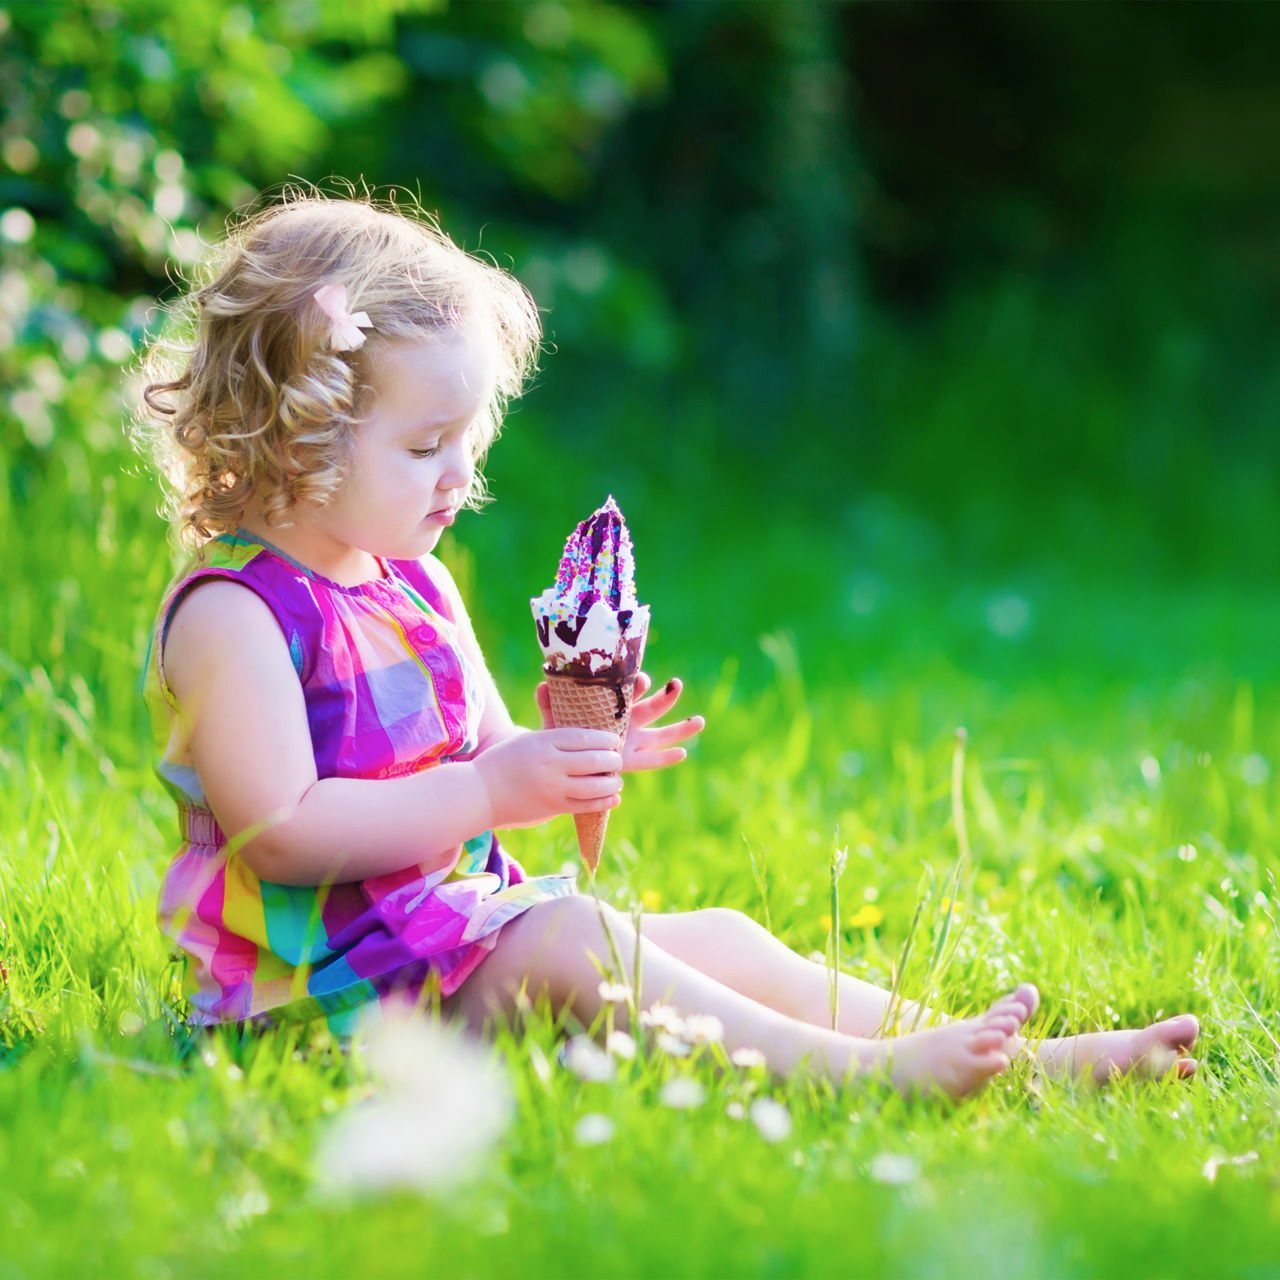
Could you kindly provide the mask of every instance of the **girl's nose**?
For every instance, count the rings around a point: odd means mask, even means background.
[[[444,489],[466,489],[471,483],[474,467],[469,450],[451,449],[446,456],[445,465],[438,484]]]

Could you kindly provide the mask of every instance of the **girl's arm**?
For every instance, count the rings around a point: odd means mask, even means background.
[[[180,738],[200,778],[209,807],[245,862],[263,879],[288,885],[358,880],[419,864],[435,869],[452,865],[461,842],[487,829],[540,821],[560,813],[601,811],[618,804],[620,756],[606,732],[574,729],[521,733],[493,745],[474,761],[446,763],[405,778],[385,780],[317,778],[302,690],[278,624],[266,604],[248,588],[217,579],[193,590],[177,607],[164,645],[165,672],[181,711]]]
[[[427,556],[422,563],[425,571],[445,597],[458,634],[458,641],[466,656],[477,672],[484,692],[484,707],[479,728],[476,756],[506,740],[529,731],[515,724],[485,660],[464,602],[453,578],[442,562],[433,556]]]

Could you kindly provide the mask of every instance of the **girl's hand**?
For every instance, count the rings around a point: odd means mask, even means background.
[[[599,730],[577,728],[549,729],[518,732],[478,754],[472,762],[487,791],[492,828],[506,828],[535,825],[563,813],[602,812],[620,803],[622,756],[617,749],[616,735]]]
[[[629,729],[622,751],[622,772],[628,772],[666,768],[683,761],[687,755],[686,749],[674,745],[701,732],[706,724],[702,716],[693,716],[670,725],[654,728],[648,727],[670,711],[680,696],[683,688],[681,680],[672,679],[656,694],[642,698],[653,682],[643,671],[638,677],[636,690],[637,700],[633,706]],[[552,724],[548,687],[545,682],[538,686],[536,696],[544,730]]]
[[[637,701],[633,706],[629,729],[623,748],[623,772],[659,769],[679,763],[687,757],[687,750],[675,745],[700,733],[706,725],[702,716],[692,716],[669,725],[653,728],[648,727],[669,712],[681,696],[684,684],[676,677],[668,681],[659,692],[647,698],[641,698],[653,683],[647,674],[641,672],[637,684]]]

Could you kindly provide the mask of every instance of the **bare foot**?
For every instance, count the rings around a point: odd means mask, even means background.
[[[1119,1076],[1132,1075],[1142,1078],[1158,1078],[1171,1072],[1181,1079],[1195,1075],[1197,1060],[1186,1055],[1194,1046],[1200,1030],[1194,1015],[1182,1014],[1141,1028],[1088,1033],[1042,1041],[1033,1051],[1038,1063],[1049,1076],[1062,1078],[1087,1077],[1100,1086]]]
[[[894,1086],[906,1095],[943,1094],[956,1101],[972,1093],[1008,1067],[1019,1042],[1015,1036],[1039,1004],[1038,992],[1032,984],[1023,984],[978,1016],[875,1043],[883,1046]]]

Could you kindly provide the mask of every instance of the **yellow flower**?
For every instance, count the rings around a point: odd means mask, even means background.
[[[642,891],[641,898],[641,905],[647,911],[656,911],[660,909],[663,902],[663,895],[656,890],[650,889]]]
[[[820,928],[824,931],[830,932],[832,925],[832,917],[828,914],[823,914],[819,919]]]
[[[944,896],[941,900],[941,909],[944,913],[950,910],[955,914],[960,914],[964,909],[964,904],[958,900],[953,903],[949,897]]]
[[[884,920],[884,911],[873,903],[865,903],[849,917],[849,925],[853,928],[875,928]]]

